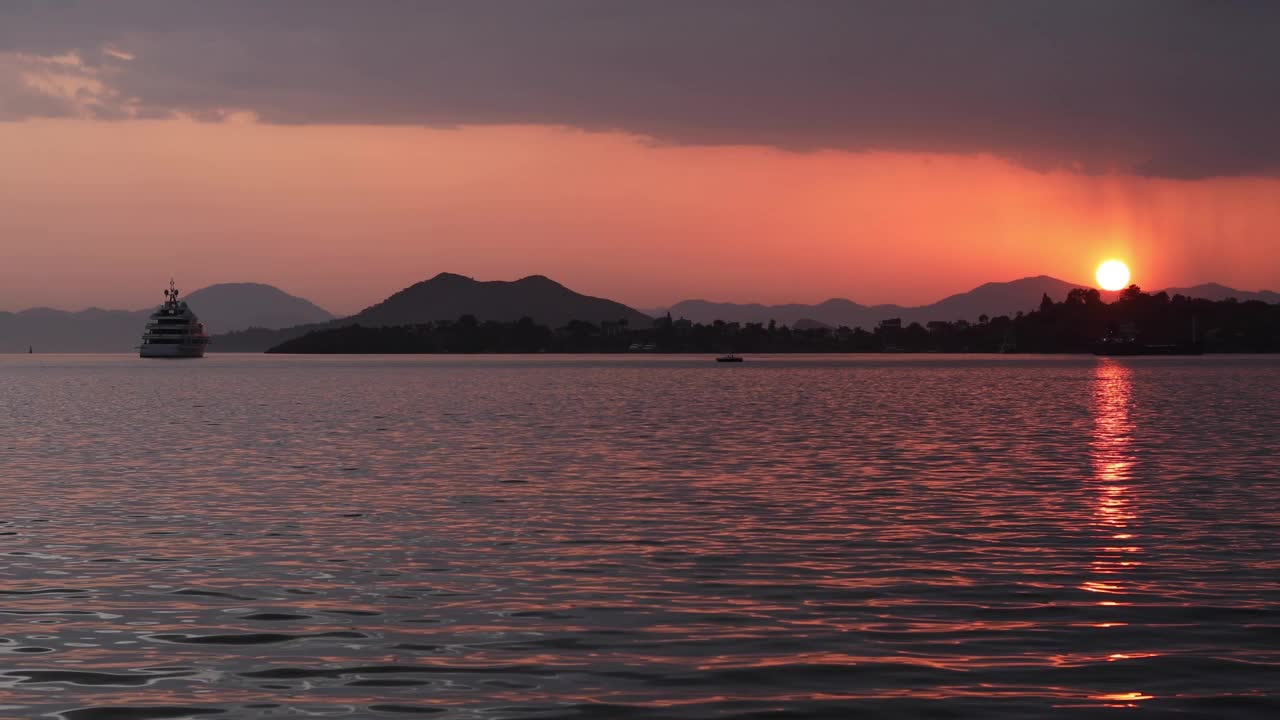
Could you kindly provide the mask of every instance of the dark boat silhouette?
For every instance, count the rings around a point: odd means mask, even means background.
[[[725,363],[740,363],[744,361],[742,357],[738,355],[730,353],[730,354],[723,355],[715,358],[716,362]]]
[[[1190,341],[1176,342],[1150,343],[1141,341],[1133,323],[1124,323],[1110,329],[1107,334],[1092,345],[1091,349],[1093,354],[1103,356],[1175,355],[1203,355],[1203,345],[1198,339],[1198,324],[1193,316]]]
[[[1204,351],[1202,345],[1196,342],[1176,343],[1143,343],[1133,339],[1104,339],[1093,344],[1092,349],[1093,354],[1101,356],[1175,355],[1201,355]]]

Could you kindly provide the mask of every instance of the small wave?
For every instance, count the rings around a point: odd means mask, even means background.
[[[532,675],[554,675],[554,671],[517,666],[468,666],[426,665],[373,665],[330,668],[313,668],[285,667],[237,673],[239,677],[250,679],[269,679],[282,680],[305,679],[337,679],[353,676],[392,674],[445,674],[462,673],[487,674],[518,673]]]
[[[204,635],[156,634],[148,637],[166,642],[188,644],[229,645],[252,645],[280,643],[312,638],[347,638],[360,639],[369,638],[367,634],[351,631],[337,631],[333,632],[307,634],[259,633]]]
[[[0,595],[28,596],[45,595],[63,595],[74,594],[78,595],[87,592],[85,589],[61,588],[43,588],[34,590],[0,590]]]
[[[224,598],[240,600],[253,600],[257,598],[241,596],[226,592],[185,588],[180,590],[175,591],[169,594],[176,595],[210,597]]]
[[[143,686],[162,679],[190,677],[197,673],[190,672],[152,673],[148,674],[134,673],[113,673],[86,671],[36,670],[20,670],[0,673],[0,676],[22,678],[17,682],[26,684],[59,683],[86,686],[101,686],[105,687],[122,686]]]
[[[59,714],[66,720],[161,720],[204,715],[223,714],[225,710],[210,708],[175,706],[100,706],[75,709]]]
[[[240,616],[242,619],[260,621],[286,621],[310,619],[314,616],[309,615],[292,613],[263,612]]]

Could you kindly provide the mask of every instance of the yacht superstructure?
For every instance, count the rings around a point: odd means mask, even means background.
[[[139,349],[140,358],[202,358],[209,338],[203,325],[185,302],[178,299],[179,292],[171,278],[170,286],[165,292],[165,302],[150,315]]]

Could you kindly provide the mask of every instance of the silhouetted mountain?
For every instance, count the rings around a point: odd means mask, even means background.
[[[1280,293],[1269,291],[1259,291],[1255,292],[1238,290],[1216,283],[1206,283],[1186,288],[1171,288],[1164,290],[1171,297],[1178,294],[1193,298],[1199,298],[1216,301],[1234,298],[1242,302],[1256,300],[1268,303],[1280,303]]]
[[[403,325],[457,319],[466,314],[486,321],[511,322],[527,316],[539,324],[557,328],[566,325],[573,319],[594,323],[624,320],[633,325],[646,325],[652,322],[651,318],[625,305],[609,300],[579,294],[541,275],[530,276],[514,281],[480,281],[450,273],[442,273],[405,289],[345,320],[342,324],[357,324],[370,327]]]
[[[368,328],[412,325],[456,320],[465,315],[473,316],[481,321],[514,322],[526,316],[538,324],[559,329],[574,319],[595,324],[624,320],[632,327],[647,327],[652,324],[652,318],[628,306],[609,300],[579,294],[543,276],[535,275],[512,281],[479,281],[452,273],[442,273],[437,276],[404,289],[355,315],[321,324],[283,329],[273,333],[250,331],[215,337],[209,350],[242,352],[261,351],[299,337],[310,331],[356,325]]]
[[[956,320],[961,319],[972,321],[984,314],[990,316],[1013,315],[1020,311],[1027,312],[1036,309],[1046,293],[1052,299],[1064,298],[1071,290],[1082,286],[1042,275],[1005,282],[989,282],[967,292],[950,296],[933,304],[911,309],[909,320],[923,322],[930,320]]]
[[[132,311],[95,308],[74,312],[45,308],[34,308],[15,313],[0,312],[0,352],[26,352],[29,346],[40,352],[128,352],[138,345],[147,319],[153,308]],[[213,285],[194,292],[184,298],[212,333],[239,330],[255,326],[278,328],[331,319],[332,315],[307,300],[290,295],[272,286],[254,283],[229,283]]]
[[[40,352],[123,352],[139,345],[147,314],[143,312],[91,308],[83,311],[70,312],[46,308],[33,308],[15,313],[0,312],[0,352],[10,353],[27,352],[29,346]]]
[[[335,318],[332,314],[306,299],[291,295],[273,286],[259,283],[223,283],[213,285],[193,292],[185,298],[188,304],[204,323],[211,334],[235,331],[251,327],[275,329],[303,324],[324,322]]]

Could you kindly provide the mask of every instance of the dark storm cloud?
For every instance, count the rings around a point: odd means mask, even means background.
[[[49,55],[73,50],[112,90],[110,99],[94,98],[102,114],[110,102],[147,115],[176,111],[214,118],[227,111],[252,110],[266,122],[424,124],[544,123],[635,132],[673,143],[760,144],[796,149],[888,150],[996,153],[1036,167],[1070,166],[1089,171],[1124,169],[1176,178],[1280,172],[1280,3],[1207,1],[1007,2],[642,1],[276,2],[0,2],[0,52]],[[5,88],[0,65],[0,117],[22,114]]]

